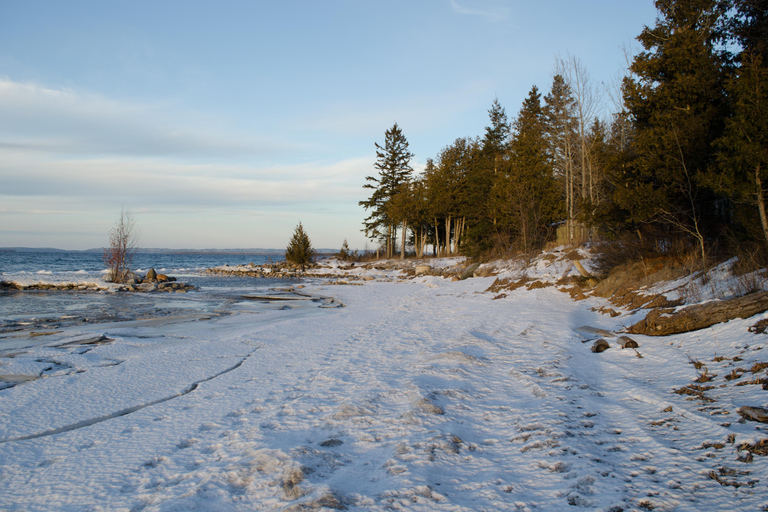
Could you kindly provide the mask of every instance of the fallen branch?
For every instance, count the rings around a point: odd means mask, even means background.
[[[629,327],[628,333],[659,336],[683,333],[697,330],[737,318],[748,318],[768,310],[768,292],[763,291],[728,300],[716,301],[690,306],[677,311],[671,308],[656,308],[650,311],[646,318]]]

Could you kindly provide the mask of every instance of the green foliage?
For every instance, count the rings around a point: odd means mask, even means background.
[[[364,222],[364,232],[368,238],[385,242],[388,256],[392,255],[394,244],[396,222],[388,214],[387,206],[392,197],[398,192],[401,186],[409,180],[413,171],[410,165],[410,161],[414,155],[408,151],[408,142],[396,122],[391,128],[385,132],[385,140],[384,147],[375,142],[377,158],[374,168],[379,171],[378,177],[367,176],[364,188],[371,189],[372,193],[368,200],[360,201],[358,204],[371,212]]]
[[[353,256],[349,248],[348,243],[346,239],[344,239],[340,250],[338,254],[339,258],[344,261],[349,261],[352,257]]]
[[[703,260],[708,246],[730,239],[768,242],[768,218],[765,201],[768,163],[768,13],[765,0],[654,0],[659,17],[637,37],[644,50],[634,57],[622,85],[618,111],[608,119],[587,119],[589,109],[584,70],[560,66],[544,99],[534,86],[511,123],[497,98],[488,111],[489,122],[480,138],[458,138],[429,160],[422,174],[413,179],[407,143],[397,125],[387,131],[384,148],[376,144],[378,177],[368,177],[365,187],[374,190],[369,200],[359,202],[371,213],[365,222],[366,235],[386,242],[390,256],[397,229],[411,231],[410,242],[420,256],[428,242],[434,246],[434,254],[503,255],[512,250],[531,251],[550,241],[552,226],[565,221],[571,235],[579,222],[591,225],[605,237],[625,241],[634,236],[644,248],[696,247]]]
[[[287,261],[301,266],[302,270],[308,263],[312,262],[315,252],[312,246],[310,239],[304,230],[301,221],[296,228],[288,245],[285,252],[285,257]]]
[[[673,224],[683,229],[693,229],[705,211],[712,211],[713,196],[702,185],[701,177],[715,162],[713,143],[722,133],[727,107],[724,86],[726,58],[717,45],[722,35],[720,29],[725,12],[721,3],[713,0],[679,0],[671,2],[658,0],[656,5],[660,15],[655,26],[644,30],[638,38],[645,50],[634,59],[630,69],[636,77],[625,79],[624,86],[625,101],[634,122],[636,154],[626,178],[631,193],[620,198],[626,210],[632,213],[633,221],[641,223],[653,221]]]
[[[557,185],[553,174],[545,136],[546,130],[544,113],[541,104],[541,97],[537,87],[533,86],[514,124],[514,133],[511,143],[511,152],[504,183],[506,213],[509,231],[516,240],[518,248],[524,252],[540,247],[546,239],[547,226],[559,219],[564,214]]]

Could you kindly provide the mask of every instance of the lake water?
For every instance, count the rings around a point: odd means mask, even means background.
[[[91,323],[142,320],[162,317],[192,315],[218,315],[244,311],[257,312],[267,309],[287,309],[313,306],[309,301],[283,301],[276,303],[253,300],[247,297],[297,285],[298,279],[272,279],[245,277],[234,277],[206,274],[205,269],[223,265],[261,264],[284,259],[280,257],[248,254],[140,253],[135,259],[133,267],[140,276],[151,268],[197,287],[196,291],[185,293],[154,292],[150,293],[126,292],[116,293],[76,291],[0,290],[0,334],[37,331]],[[75,282],[102,281],[105,269],[100,254],[81,252],[20,252],[0,251],[0,280],[24,282],[46,281]],[[9,346],[0,339],[0,351]]]

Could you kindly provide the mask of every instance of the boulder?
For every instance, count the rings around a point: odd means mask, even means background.
[[[417,275],[427,273],[431,270],[431,266],[429,265],[416,265],[415,268],[415,272]]]
[[[154,268],[153,268],[148,271],[146,275],[146,279],[150,281],[154,281],[157,280],[158,276]]]
[[[156,278],[158,282],[167,282],[169,281],[169,277],[167,275],[163,274],[156,274]]]

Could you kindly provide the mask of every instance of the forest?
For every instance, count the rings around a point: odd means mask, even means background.
[[[768,179],[768,0],[656,0],[657,18],[654,27],[647,27],[636,37],[643,49],[629,58],[623,78],[613,94],[593,83],[580,59],[570,55],[556,60],[554,77],[546,94],[533,85],[515,117],[510,117],[497,99],[490,105],[488,125],[481,136],[460,137],[446,145],[417,176],[412,169],[408,141],[397,123],[386,131],[383,145],[376,143],[376,175],[365,178],[370,197],[359,204],[368,211],[363,230],[367,237],[380,243],[387,257],[411,253],[418,257],[457,254],[483,259],[530,253],[551,244],[564,245],[595,241],[616,242],[627,251],[686,252],[703,262],[712,257],[739,253],[765,260],[768,229],[765,207],[765,184]],[[610,115],[600,115],[600,105],[613,104]]]

